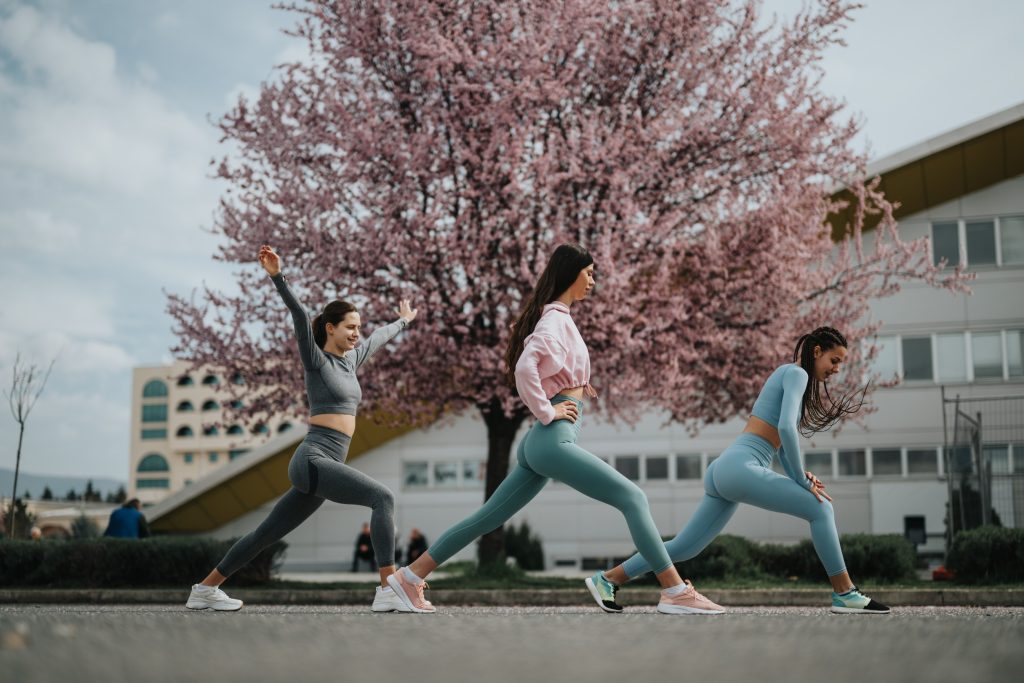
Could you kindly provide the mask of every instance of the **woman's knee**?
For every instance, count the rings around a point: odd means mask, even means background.
[[[824,520],[834,520],[834,508],[832,502],[826,499],[819,502],[815,501],[811,521]]]
[[[623,491],[620,500],[620,509],[624,512],[628,513],[649,511],[649,503],[646,494],[636,485],[630,482],[628,487]]]

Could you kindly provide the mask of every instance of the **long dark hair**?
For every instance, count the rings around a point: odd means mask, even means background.
[[[340,300],[336,300],[327,304],[322,313],[316,316],[311,324],[315,342],[323,350],[327,340],[327,336],[326,325],[329,323],[336,326],[341,322],[348,313],[357,311],[356,307],[350,302]]]
[[[849,349],[845,336],[833,327],[820,327],[800,337],[794,351],[793,362],[798,363],[808,373],[809,379],[802,398],[801,413],[798,424],[800,433],[807,438],[818,432],[825,431],[845,416],[855,413],[863,406],[863,399],[868,386],[859,391],[854,391],[834,399],[829,394],[827,384],[815,379],[815,368],[814,347],[819,347],[824,353],[838,346]],[[824,401],[821,393],[822,387],[824,391]]]
[[[533,290],[522,307],[514,322],[505,356],[505,369],[506,379],[510,386],[515,386],[515,367],[522,352],[525,339],[530,335],[540,318],[544,306],[558,298],[562,294],[575,282],[582,270],[594,263],[593,259],[588,251],[578,244],[562,244],[556,248]]]

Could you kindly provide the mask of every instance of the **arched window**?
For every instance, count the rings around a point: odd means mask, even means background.
[[[217,426],[213,425],[204,427],[203,432],[205,436],[216,436],[219,434],[219,430]]]
[[[182,375],[177,381],[177,386],[181,387],[190,386],[194,386],[194,381],[191,376],[187,375]]]
[[[269,434],[270,430],[268,426],[264,423],[260,423],[253,428],[253,432],[257,434]]]
[[[180,426],[176,432],[176,437],[191,437],[195,435],[192,428],[186,425],[186,426]]]
[[[242,427],[236,424],[230,426],[227,431],[227,434],[232,435],[240,435],[245,433]]]
[[[230,406],[234,409],[238,410],[243,408],[244,407],[244,403],[240,400],[235,400],[231,401]]]
[[[179,403],[177,407],[177,412],[190,412],[194,410],[194,407],[191,401],[185,400]]]
[[[232,383],[238,385],[244,385],[245,383],[244,377],[239,373],[234,373],[231,378]]]
[[[139,463],[137,467],[137,472],[165,472],[170,470],[167,460],[161,455],[153,453],[145,456]]]
[[[278,428],[278,433],[280,434],[288,431],[292,429],[293,425],[289,422],[283,422]]]
[[[145,384],[143,390],[143,398],[164,397],[168,396],[168,389],[166,383],[160,380],[153,379]]]
[[[211,374],[204,377],[201,384],[208,386],[215,386],[219,385],[219,379],[214,375]]]
[[[203,403],[202,408],[203,411],[207,411],[216,410],[220,408],[220,406],[216,400],[210,399]]]

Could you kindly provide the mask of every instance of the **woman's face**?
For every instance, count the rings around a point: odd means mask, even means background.
[[[359,341],[361,328],[361,322],[359,313],[355,312],[349,312],[345,316],[337,325],[326,324],[327,340],[325,347],[330,347],[332,342],[337,349],[342,354],[354,348]]]
[[[816,345],[814,349],[814,360],[815,379],[823,382],[839,371],[840,366],[846,359],[848,351],[846,347],[839,346],[823,351],[820,346]]]
[[[589,294],[595,283],[594,274],[595,266],[592,264],[582,270],[573,284],[569,286],[569,291],[572,297],[572,301],[578,301],[583,299]]]

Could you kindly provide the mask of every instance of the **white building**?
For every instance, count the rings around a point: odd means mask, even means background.
[[[927,532],[926,552],[942,551],[947,493],[943,453],[944,436],[942,390],[965,397],[1024,396],[1024,105],[1017,106],[876,162],[871,171],[882,176],[887,196],[901,202],[900,231],[904,238],[931,236],[935,257],[964,262],[977,276],[969,297],[914,284],[872,307],[884,324],[879,369],[902,376],[902,385],[875,393],[878,410],[867,419],[866,428],[848,424],[839,435],[825,434],[803,443],[807,468],[826,481],[834,498],[840,532],[892,533]],[[482,465],[486,455],[486,429],[477,414],[465,414],[446,427],[392,433],[361,420],[349,463],[389,486],[397,494],[397,523],[403,542],[411,526],[421,528],[429,540],[480,506],[482,499]],[[675,534],[691,516],[703,492],[701,479],[709,461],[729,444],[744,424],[741,418],[707,429],[694,439],[679,427],[663,427],[661,417],[650,414],[632,429],[588,421],[580,443],[635,480],[646,490],[656,523],[664,535]],[[297,427],[295,434],[278,437],[221,471],[172,496],[147,513],[156,530],[203,532],[219,537],[238,536],[256,527],[288,485],[285,465],[305,429]],[[553,482],[512,521],[526,520],[542,539],[548,566],[592,566],[632,553],[633,546],[620,513]],[[288,537],[287,568],[340,568],[350,564],[353,542],[369,510],[328,503]],[[810,536],[804,521],[742,505],[725,531],[762,541],[791,542]],[[1008,474],[1024,471],[1024,418],[1017,416],[1014,429],[985,444],[996,470]],[[1024,486],[1018,484],[997,506],[1004,525],[1024,525]],[[167,450],[183,455],[188,447],[176,444]],[[458,558],[473,558],[476,546],[466,549]]]

